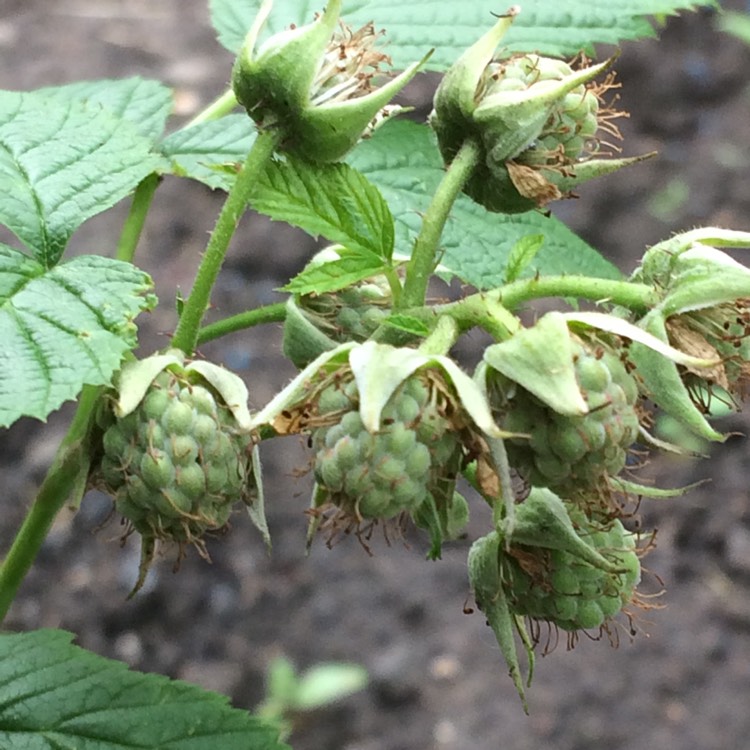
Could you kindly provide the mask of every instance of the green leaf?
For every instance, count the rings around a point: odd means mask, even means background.
[[[539,234],[532,234],[521,238],[514,244],[510,251],[505,272],[505,283],[510,283],[520,278],[544,244],[544,236]]]
[[[502,44],[506,52],[531,51],[552,55],[573,55],[582,49],[592,53],[594,43],[617,44],[624,40],[656,36],[647,16],[665,14],[717,3],[692,0],[623,0],[593,3],[588,0],[526,0],[521,4],[522,10]],[[401,69],[418,60],[432,47],[435,51],[425,68],[443,72],[494,23],[493,15],[504,11],[508,5],[498,6],[497,0],[474,0],[460,4],[454,0],[413,0],[407,3],[396,0],[352,0],[345,4],[343,18],[354,29],[374,20],[377,29],[386,29],[387,51],[397,69]],[[238,53],[262,0],[210,0],[211,16],[220,42],[233,53]],[[275,0],[263,37],[283,30],[293,23],[299,25],[311,22],[315,12],[322,9],[324,2],[314,3],[295,0]]]
[[[717,20],[717,28],[722,31],[732,35],[750,46],[750,15],[740,12],[726,11],[719,16]]]
[[[372,255],[389,262],[393,251],[394,239],[393,219],[387,204],[377,189],[361,174],[347,164],[312,165],[290,159],[284,162],[272,160],[260,177],[251,199],[252,208],[276,220],[280,220],[301,228],[312,236],[322,235],[329,240],[344,245],[348,251]]]
[[[76,82],[60,86],[37,89],[33,94],[55,99],[61,102],[76,100],[89,105],[99,105],[115,116],[128,121],[135,126],[139,133],[152,141],[156,141],[162,134],[173,104],[172,91],[162,83],[137,77],[116,80],[106,79]]]
[[[442,238],[443,255],[440,270],[458,277],[482,290],[503,285],[511,252],[515,244],[530,234],[543,236],[544,245],[535,258],[535,270],[544,274],[578,273],[603,278],[621,278],[620,271],[558,220],[535,211],[512,215],[489,213],[462,194],[456,202]],[[405,121],[394,121],[379,129],[371,139],[362,142],[347,160],[377,186],[389,205],[396,223],[396,251],[408,256],[421,226],[421,219],[445,171],[431,131],[427,126]]]
[[[175,174],[197,180],[213,189],[229,190],[234,181],[237,165],[243,163],[253,143],[256,132],[251,119],[245,114],[234,113],[215,120],[209,121],[185,128],[168,136],[161,145],[162,151],[172,164],[172,170]]]
[[[411,334],[422,337],[429,335],[430,331],[429,327],[422,321],[409,315],[401,314],[393,314],[384,320],[384,324],[405,332]]]
[[[336,291],[362,280],[378,274],[384,270],[384,264],[377,256],[369,255],[351,255],[319,265],[307,268],[291,280],[282,290],[296,294],[320,294]]]
[[[100,256],[79,256],[48,271],[34,260],[11,248],[0,244],[0,427],[8,426],[23,415],[43,419],[65,401],[76,397],[84,384],[107,385],[125,353],[136,345],[134,321],[139,311],[153,307],[155,300],[150,294],[151,281],[146,274],[129,264]]]
[[[98,105],[41,94],[0,91],[0,192],[3,196],[0,206],[0,221],[31,249],[38,260],[48,268],[58,262],[72,233],[87,219],[109,208],[132,191],[142,179],[162,166],[162,159],[151,151],[151,142],[138,133],[129,122],[112,114]]]
[[[226,697],[163,676],[132,671],[123,663],[103,658],[71,644],[72,634],[53,630],[41,630],[35,632],[0,636],[0,746],[7,750],[125,750],[290,750],[278,738],[278,729],[242,711],[231,707]]]

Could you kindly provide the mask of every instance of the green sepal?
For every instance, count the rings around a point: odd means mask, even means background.
[[[413,64],[392,80],[364,96],[328,104],[310,105],[301,112],[298,119],[289,122],[289,150],[309,162],[321,164],[339,161],[354,147],[381,112],[386,120],[400,112],[404,108],[383,111],[386,106],[414,76],[431,55],[431,50],[418,62]]]
[[[644,255],[640,266],[633,272],[632,279],[645,283],[668,287],[672,279],[675,258],[696,245],[704,245],[714,247],[750,247],[750,233],[746,232],[710,227],[705,227],[692,230],[675,235],[649,248]]]
[[[226,406],[232,413],[239,428],[248,431],[251,420],[248,405],[249,396],[247,388],[243,380],[234,373],[219,365],[203,360],[197,360],[189,363],[185,369],[186,373],[196,372],[212,386],[213,390],[221,396]]]
[[[578,416],[588,413],[588,407],[579,387],[575,373],[573,340],[569,332],[567,322],[561,313],[551,312],[541,317],[533,327],[521,329],[508,340],[492,345],[485,350],[483,358],[487,364],[510,380],[519,384],[557,412],[564,415]]]
[[[287,120],[298,116],[309,103],[310,92],[327,44],[335,29],[341,11],[341,0],[329,0],[323,13],[312,23],[292,29],[288,29],[272,36],[255,52],[257,38],[271,11],[272,0],[266,0],[261,7],[253,25],[235,62],[232,74],[232,87],[239,103],[243,105],[253,119],[262,126],[268,120],[284,129],[287,125]]]
[[[340,16],[341,0],[330,0],[321,16],[311,24],[283,31],[273,36],[255,53],[257,37],[269,14],[272,2],[268,0],[263,4],[235,62],[232,75],[232,86],[238,101],[260,127],[274,127],[282,133],[281,148],[309,162],[321,164],[339,161],[360,139],[378,118],[386,119],[404,108],[384,109],[388,103],[412,78],[431,55],[431,51],[387,83],[367,94],[349,99],[316,102],[313,97],[315,82]]]
[[[138,407],[155,378],[165,369],[169,366],[181,366],[184,362],[184,355],[177,350],[172,350],[166,353],[154,355],[141,360],[131,360],[124,364],[117,378],[118,399],[114,406],[114,412],[118,418],[123,418],[130,414]]]
[[[617,477],[611,477],[610,482],[614,490],[633,495],[658,499],[669,499],[684,495],[702,485],[707,483],[710,480],[701,480],[682,487],[672,488],[659,488],[634,482]]]
[[[441,488],[436,492],[428,493],[427,497],[412,515],[412,519],[417,526],[427,530],[430,536],[431,546],[427,554],[427,559],[434,560],[441,559],[442,547],[443,542],[457,539],[463,532],[469,520],[469,509],[467,501],[459,492],[455,491],[455,482],[451,482],[447,488]],[[460,463],[460,455],[457,455],[457,464]],[[456,472],[461,468],[456,465]]]
[[[498,45],[509,29],[518,12],[518,8],[512,8],[496,21],[498,22],[474,44],[464,52],[445,74],[436,92],[434,100],[434,112],[430,123],[438,136],[441,150],[446,161],[450,163],[467,137],[479,133],[471,125],[471,118],[477,105],[476,94],[485,68],[491,60]]]
[[[483,612],[489,625],[492,629],[509,670],[511,678],[523,704],[524,709],[528,714],[528,706],[514,637],[516,628],[523,628],[522,623],[512,615],[504,590],[500,567],[500,556],[504,554],[500,535],[496,531],[476,540],[469,551],[467,562],[470,583],[479,609]],[[528,647],[528,638],[522,638],[527,649],[531,672],[533,668],[533,652]]]
[[[257,444],[252,447],[251,459],[252,465],[252,475],[253,487],[249,488],[244,499],[248,514],[253,524],[260,533],[268,551],[271,551],[271,540],[265,513],[265,502],[262,478],[262,469],[258,445]]]
[[[510,436],[496,425],[486,398],[479,386],[448,357],[440,355],[429,355],[413,349],[393,347],[368,341],[351,350],[349,360],[360,397],[360,413],[365,426],[372,434],[380,430],[380,418],[383,409],[399,386],[421,367],[432,367],[442,370],[454,387],[461,405],[480,429],[487,435],[501,438]]]
[[[335,348],[337,343],[317,328],[306,316],[297,304],[294,297],[290,297],[286,304],[286,314],[283,331],[283,338],[282,347],[284,355],[299,369],[304,368],[322,354]]]
[[[529,495],[516,509],[513,529],[507,540],[511,543],[563,551],[581,559],[596,568],[613,573],[618,571],[618,566],[607,559],[578,535],[563,501],[549,489],[536,487],[531,490]]]
[[[560,80],[541,80],[520,91],[505,91],[486,96],[477,106],[472,115],[481,133],[484,144],[495,163],[501,163],[518,155],[527,148],[538,138],[558,101],[575,88],[590,81],[612,65],[614,57],[602,63],[578,70]]]
[[[707,228],[682,234],[654,246],[645,253],[641,266],[634,272],[632,278],[664,290],[664,296],[660,306],[666,317],[731,302],[750,295],[750,270],[713,246],[742,247],[750,246],[750,233]]]
[[[723,442],[727,437],[713,429],[692,401],[675,363],[655,350],[638,342],[633,342],[630,347],[628,357],[635,366],[641,388],[647,397],[666,413],[678,420],[683,426],[698,436],[710,441]],[[661,341],[668,343],[668,336],[663,312],[656,308],[639,321],[639,327]]]

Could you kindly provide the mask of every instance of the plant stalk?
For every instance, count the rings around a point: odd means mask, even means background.
[[[622,280],[615,280],[572,275],[562,276],[543,276],[515,281],[489,294],[497,294],[500,302],[508,309],[513,310],[523,303],[535,299],[546,297],[571,297],[620,305],[637,312],[645,312],[660,303],[659,293],[651,286]]]
[[[76,490],[84,491],[91,458],[88,443],[89,430],[102,389],[101,387],[84,386],[76,413],[66,435],[61,442],[53,462],[20,528],[6,557],[0,566],[0,622],[5,618],[21,583],[31,567],[58,513]],[[75,502],[80,498],[71,498]]]
[[[445,173],[424,216],[420,232],[416,240],[412,254],[407,266],[403,292],[398,306],[399,310],[424,305],[430,278],[436,266],[436,260],[440,239],[446,222],[454,203],[475,168],[480,155],[479,145],[472,139],[467,139]]]
[[[122,229],[115,255],[116,259],[132,263],[135,253],[153,197],[160,181],[159,174],[153,173],[143,179],[135,190],[129,212]]]
[[[201,321],[209,304],[211,292],[222,265],[231,240],[248,203],[249,199],[258,177],[275,150],[280,137],[278,131],[265,131],[259,133],[242,166],[222,208],[198,269],[191,293],[186,301],[172,340],[172,346],[180,349],[188,356],[192,355],[196,345]]]
[[[253,309],[212,323],[201,328],[198,333],[197,344],[198,346],[231,333],[250,328],[261,324],[284,321],[286,317],[286,302],[281,302]]]

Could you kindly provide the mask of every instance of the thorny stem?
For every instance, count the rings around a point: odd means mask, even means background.
[[[286,303],[282,302],[259,307],[218,321],[201,328],[198,333],[197,342],[198,346],[220,337],[261,324],[284,321],[286,317]]]
[[[480,153],[479,145],[472,139],[467,139],[445,173],[423,218],[422,226],[406,269],[406,276],[403,292],[398,309],[402,310],[411,307],[418,307],[424,304],[430,278],[436,266],[436,260],[440,239],[446,222],[454,203],[470,176],[477,163]]]
[[[195,348],[201,321],[208,306],[212,289],[217,278],[230,243],[238,224],[247,206],[249,199],[258,177],[272,155],[280,137],[279,131],[264,131],[258,135],[229,193],[220,213],[197,272],[193,287],[182,311],[177,328],[172,339],[172,346],[181,350],[190,357]]]
[[[87,386],[83,389],[76,413],[66,435],[61,442],[54,460],[25,519],[22,524],[5,559],[0,566],[0,622],[6,616],[20,585],[33,563],[57,514],[69,499],[74,505],[81,499],[73,494],[83,494],[91,458],[87,440],[94,413],[101,393],[101,387]]]
[[[115,255],[116,259],[132,263],[135,253],[152,200],[160,181],[159,174],[153,173],[143,179],[137,187],[134,193],[130,209],[122,230]]]

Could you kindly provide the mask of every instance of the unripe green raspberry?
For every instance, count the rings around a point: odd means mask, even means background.
[[[205,532],[225,525],[234,504],[247,496],[249,491],[251,435],[241,428],[220,393],[206,381],[201,385],[195,375],[176,365],[159,373],[151,383],[139,405],[125,417],[113,419],[102,438],[103,454],[100,471],[102,487],[114,496],[117,509],[143,537],[172,540],[181,544],[198,543]]]
[[[359,396],[355,381],[349,377],[336,379],[320,392],[316,422],[332,422],[313,431],[312,441],[316,454],[314,472],[319,485],[327,491],[330,501],[351,517],[358,519],[389,519],[402,512],[414,513],[427,497],[431,487],[441,475],[449,458],[460,452],[460,442],[446,419],[439,411],[433,395],[435,384],[426,374],[417,374],[404,381],[387,403],[382,413],[380,430],[372,434],[365,428],[359,410]],[[348,410],[341,412],[343,403],[348,404]]]
[[[513,544],[502,560],[502,574],[509,605],[515,614],[552,623],[564,630],[573,631],[599,628],[618,613],[633,599],[636,586],[640,581],[641,568],[635,545],[634,536],[625,530],[617,519],[604,526],[598,526],[589,521],[579,509],[568,508],[580,538],[616,567],[616,572],[604,570],[564,550]]]
[[[628,449],[636,441],[639,429],[637,384],[616,354],[600,347],[592,348],[580,341],[574,359],[575,375],[589,412],[581,416],[560,414],[522,387],[507,380],[497,372],[490,374],[489,395],[499,423],[509,431],[530,436],[507,440],[506,445],[511,464],[532,485],[550,487],[560,494],[568,497],[598,488],[605,477],[616,475],[625,467]]]

